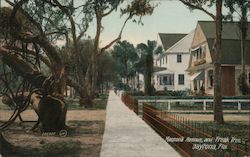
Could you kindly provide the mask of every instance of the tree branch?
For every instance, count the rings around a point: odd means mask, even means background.
[[[40,54],[39,53],[39,57],[43,63],[44,63],[49,67],[51,68],[51,64],[49,59],[46,57]],[[18,51],[19,52],[23,52],[23,49],[20,48],[15,46],[6,46],[6,48],[8,48],[10,50]],[[36,56],[36,52],[33,51],[28,49],[27,51],[26,49],[26,53],[32,55],[32,56]]]
[[[78,36],[76,40],[77,40],[78,43],[79,41],[85,34],[89,27],[89,26],[88,24],[84,30],[81,30],[81,31]]]
[[[36,36],[34,35],[30,32],[19,32],[11,29],[9,33],[15,38],[24,42],[29,43],[36,43],[40,45],[45,51],[46,54],[50,60],[53,65],[53,71],[56,72],[56,70],[60,69],[60,66],[64,65],[60,57],[57,52],[56,48],[49,42],[43,32],[42,32],[42,36],[41,34]],[[20,7],[18,10],[23,15],[29,19],[33,24],[36,24],[40,26],[37,27],[41,27],[40,24],[35,21],[31,16]],[[15,4],[11,3],[9,4],[15,6]],[[8,1],[10,0],[5,0]],[[42,31],[42,29],[40,30]]]
[[[60,31],[54,31],[52,32],[45,33],[45,36],[49,36],[55,34],[59,34],[63,35],[67,33]]]
[[[69,10],[64,6],[57,0],[53,0],[53,1],[66,15],[69,19],[70,21],[71,27],[71,31],[74,43],[75,45],[77,41],[76,33],[76,29],[75,22]]]
[[[13,68],[13,69],[19,73],[24,74],[26,73],[27,74],[39,73],[39,70],[35,67],[34,67],[24,60],[16,55],[15,53],[8,49],[4,48],[1,45],[0,47],[0,54],[2,54],[6,59],[9,63],[9,66]]]
[[[34,36],[28,32],[27,31],[24,35],[24,33],[20,34],[14,34],[16,33],[12,34],[15,38],[24,42],[29,43],[36,42],[36,40],[40,37],[38,36]]]
[[[41,36],[42,35],[44,34],[42,27],[38,22],[33,19],[33,17],[32,17],[24,10],[23,9],[22,7],[21,9],[21,5],[26,2],[28,2],[28,0],[23,0],[24,2],[20,4],[19,4],[21,1],[17,4],[15,4],[8,0],[5,0],[7,3],[13,7],[12,15],[11,16],[11,20],[15,19],[13,17],[16,15],[17,11],[21,11],[19,12],[21,13],[35,26],[36,26]]]
[[[119,34],[118,37],[102,48],[101,47],[101,51],[97,54],[100,55],[107,49],[112,46],[112,45],[120,40],[124,29],[127,23],[133,16],[134,15],[131,15],[128,17],[127,18],[124,22]]]
[[[215,20],[216,18],[216,16],[208,11],[202,7],[198,6],[194,4],[191,4],[193,3],[188,1],[190,0],[180,0],[183,4],[189,6],[190,8],[200,10],[204,12],[208,15],[213,19]]]
[[[46,19],[48,24],[49,22],[52,26],[53,24],[53,27],[58,31],[49,32],[45,33],[45,36],[47,36],[55,34],[60,34],[64,35],[67,34],[67,31],[62,28],[60,28],[49,18],[43,16],[42,18]]]
[[[114,7],[110,9],[107,13],[103,13],[102,16],[103,17],[104,17],[108,15],[113,12],[116,8]]]

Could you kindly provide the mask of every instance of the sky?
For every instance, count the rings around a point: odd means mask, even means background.
[[[197,10],[192,11],[186,6],[177,0],[152,0],[154,4],[159,5],[155,9],[152,15],[143,17],[142,21],[144,25],[139,25],[131,21],[128,22],[125,28],[122,36],[122,40],[127,40],[135,45],[135,46],[140,43],[145,43],[149,40],[157,40],[158,36],[156,35],[159,33],[188,33],[195,29],[198,20],[212,20],[212,18],[206,14],[201,11]],[[125,19],[125,17],[120,18],[120,13],[118,8],[118,11],[111,14],[103,19],[103,32],[102,30],[100,45],[103,46],[111,41],[116,38],[119,33]],[[90,28],[86,33],[94,39],[95,33],[95,26],[94,22],[90,24]],[[209,10],[214,13],[215,9],[213,8]],[[132,0],[127,0],[124,5],[125,5]],[[3,0],[2,5],[3,6],[5,5]]]

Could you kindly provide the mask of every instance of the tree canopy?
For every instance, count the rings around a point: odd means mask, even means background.
[[[135,63],[138,59],[138,55],[135,48],[134,48],[133,44],[132,44],[125,40],[125,41],[118,42],[114,47],[112,51],[112,55],[114,58],[116,60],[119,71],[120,76],[126,79],[126,83],[128,83],[129,78],[135,76],[135,72],[134,65]]]

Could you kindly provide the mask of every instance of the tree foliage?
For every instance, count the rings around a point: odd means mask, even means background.
[[[112,51],[112,55],[116,62],[118,67],[120,76],[126,79],[126,83],[128,83],[129,78],[130,78],[135,76],[135,72],[134,65],[137,60],[138,60],[138,56],[135,48],[132,44],[125,40],[124,41],[118,42],[114,47]]]
[[[207,9],[204,8],[206,7],[210,7],[214,5],[216,1],[217,0],[180,0],[181,2],[187,6],[192,10],[196,9],[202,11],[208,15],[212,18],[215,19],[215,15],[207,10]]]
[[[112,56],[111,53],[107,52],[98,57],[98,76],[99,76],[97,80],[98,86],[100,91],[101,89],[102,93],[105,86],[107,88],[109,86],[106,86],[109,83],[115,84],[119,79],[119,68],[117,68],[117,63]]]

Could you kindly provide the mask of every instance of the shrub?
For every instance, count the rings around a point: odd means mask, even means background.
[[[189,95],[188,91],[183,90],[175,91],[167,91],[163,90],[165,91],[156,91],[155,95],[160,96],[185,96]]]

